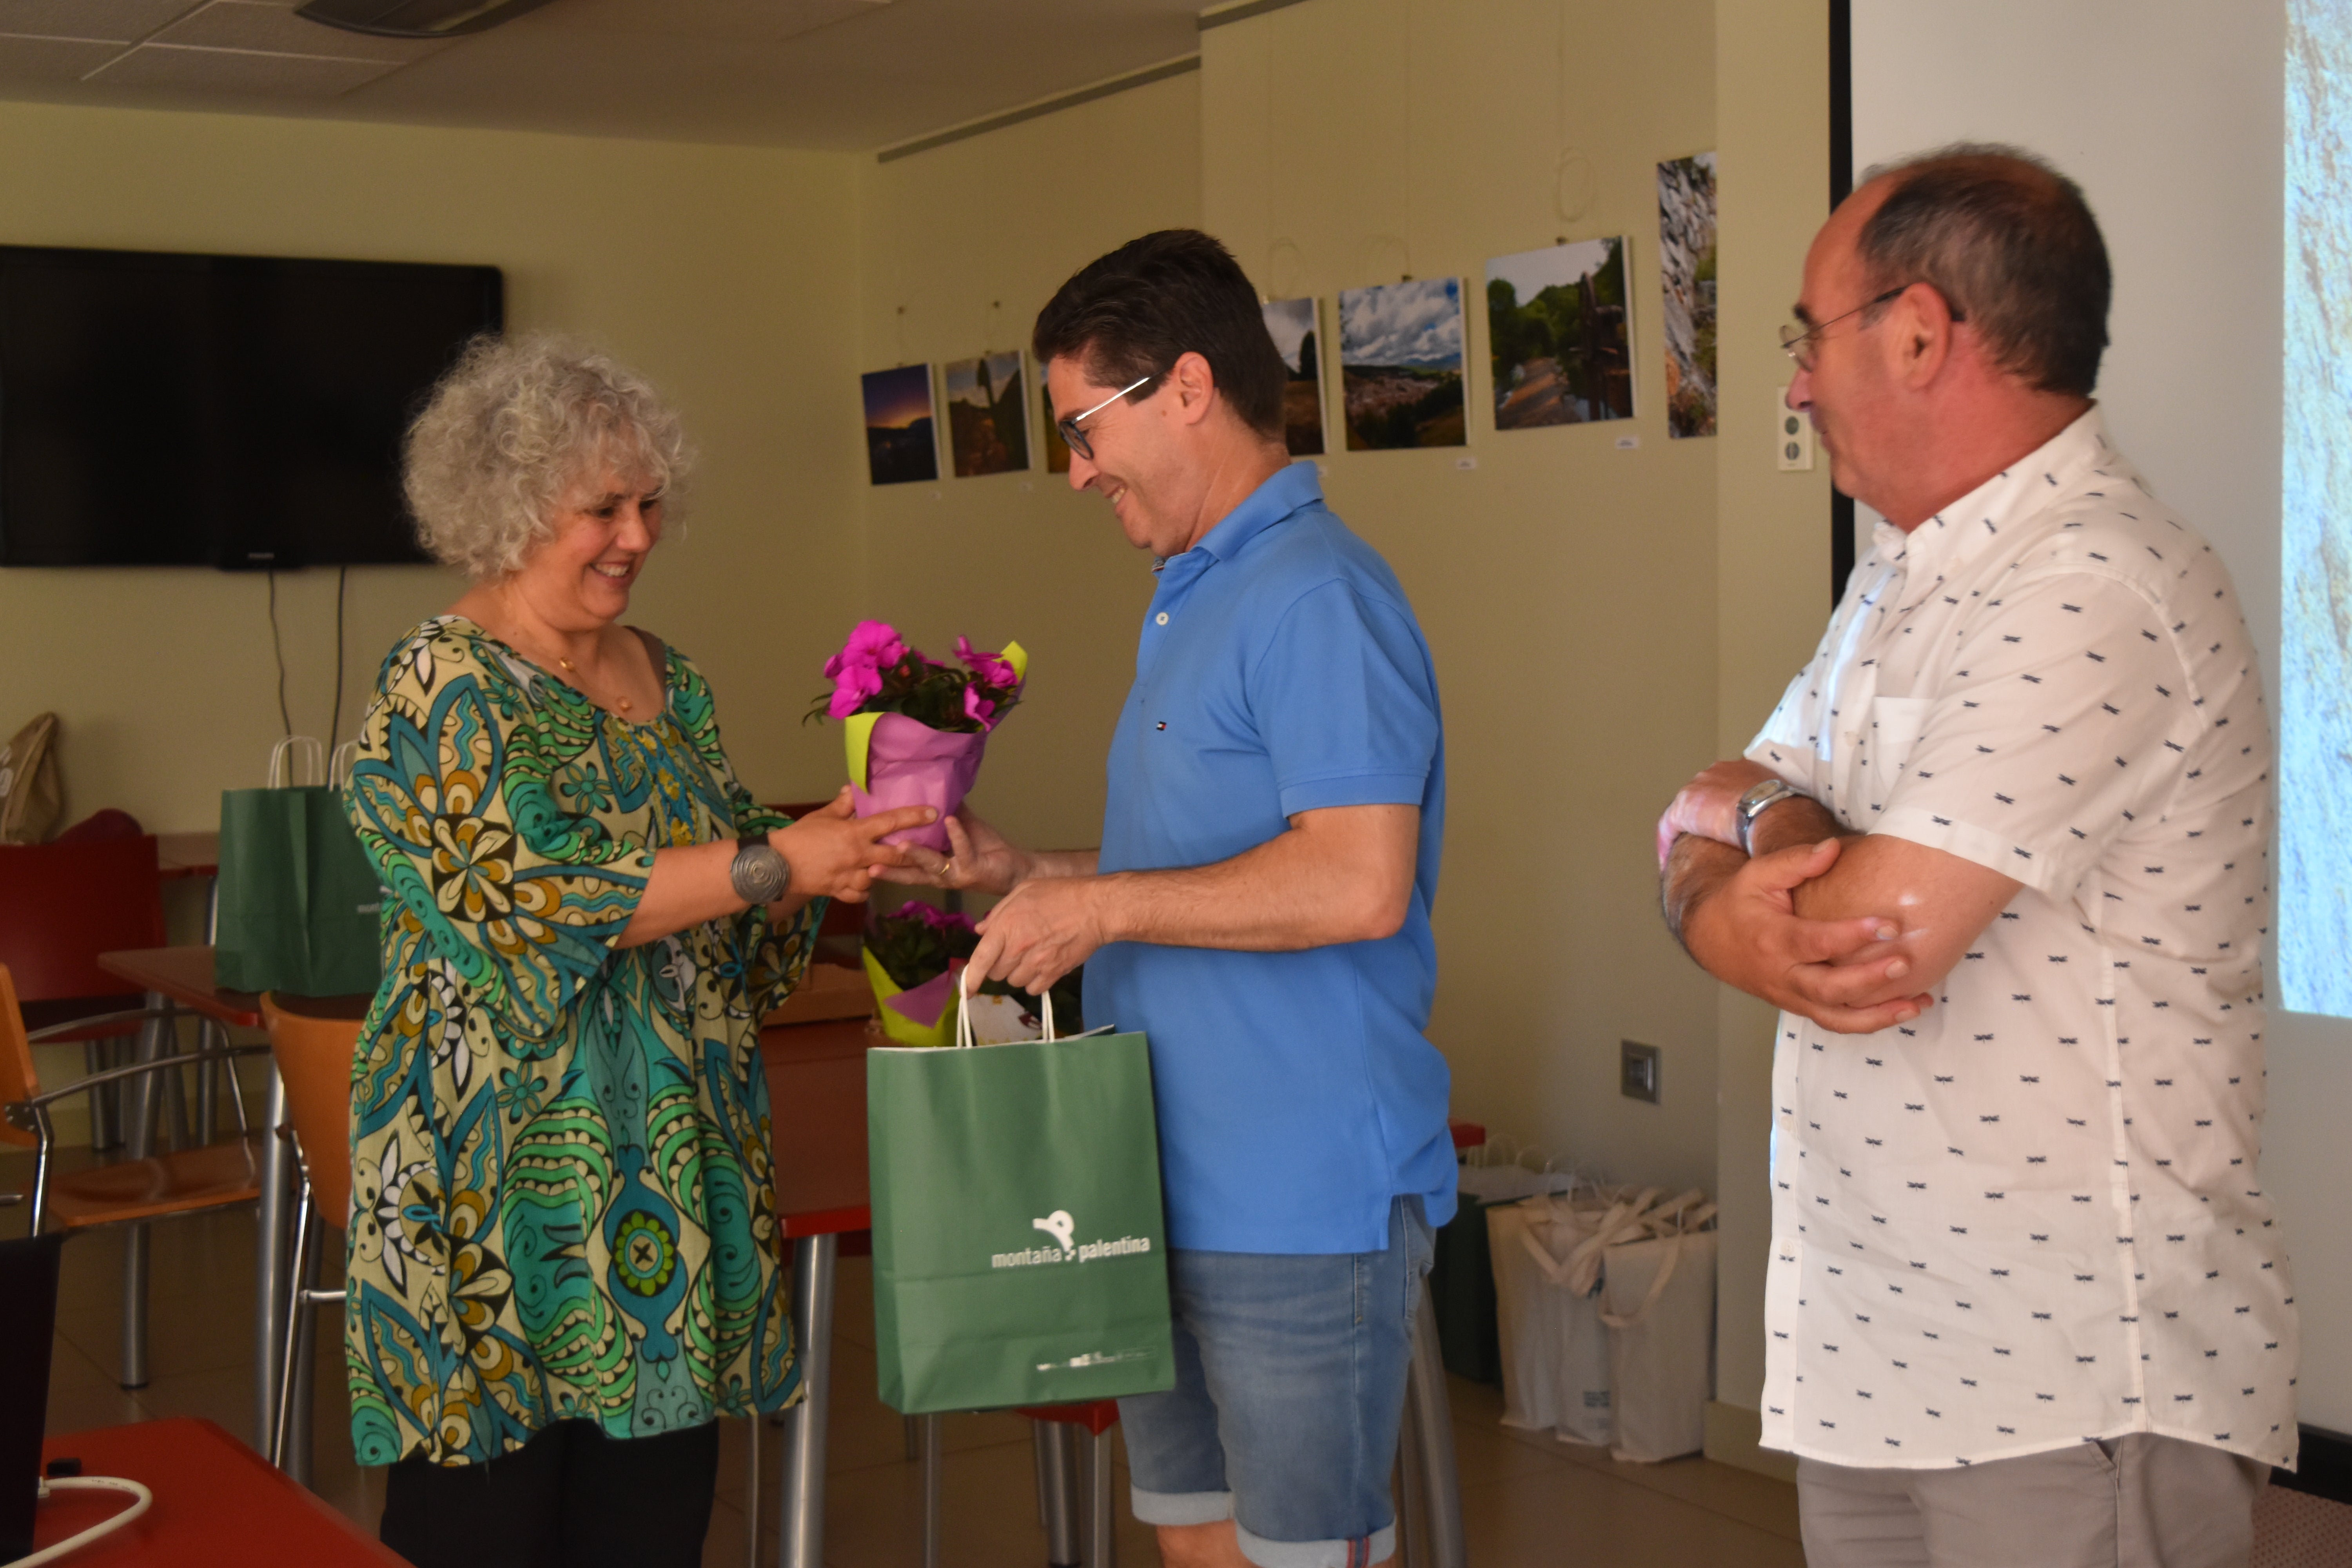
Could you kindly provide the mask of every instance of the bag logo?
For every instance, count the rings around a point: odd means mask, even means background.
[[[1002,1268],[1076,1262],[1151,1252],[1151,1239],[1132,1236],[1081,1242],[1076,1239],[1075,1220],[1068,1210],[1057,1209],[1049,1215],[1031,1220],[1032,1228],[1050,1238],[1053,1245],[1023,1247],[991,1255],[991,1268]]]
[[[1067,1210],[1057,1210],[1048,1216],[1032,1220],[1033,1229],[1044,1232],[1055,1238],[1065,1254],[1074,1251],[1074,1221]]]

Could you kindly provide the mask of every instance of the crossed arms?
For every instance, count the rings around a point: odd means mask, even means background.
[[[1953,854],[1889,835],[1854,835],[1810,797],[1792,797],[1767,809],[1752,826],[1753,858],[1740,848],[1735,805],[1743,790],[1773,775],[1759,763],[1735,759],[1713,764],[1680,790],[1658,824],[1662,903],[1668,925],[1693,958],[1718,979],[1835,1032],[1864,1035],[1909,1021],[1929,1007],[1944,978],[2022,884]]]

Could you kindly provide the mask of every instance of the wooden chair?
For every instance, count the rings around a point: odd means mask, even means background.
[[[45,1093],[38,1085],[12,973],[0,963],[0,1141],[37,1150],[29,1229],[37,1236],[50,1221],[68,1235],[107,1226],[133,1225],[256,1202],[260,1191],[260,1151],[257,1135],[246,1131],[230,1140],[52,1176],[50,1168],[55,1135],[48,1107],[60,1099],[87,1091],[92,1079]],[[120,1083],[198,1063],[257,1053],[265,1047],[247,1046],[115,1067],[94,1075],[97,1081]],[[143,1363],[147,1307],[144,1269],[125,1269],[124,1302],[126,1353],[135,1342]]]
[[[345,1301],[344,1289],[319,1289],[312,1282],[323,1254],[326,1230],[342,1231],[348,1222],[353,1186],[350,1146],[352,1065],[362,1017],[319,1016],[298,1010],[302,1001],[264,994],[262,1005],[273,1057],[283,1083],[288,1123],[276,1133],[291,1139],[299,1176],[293,1225],[294,1252],[289,1271],[285,1327],[277,1408],[269,1435],[269,1460],[307,1483],[311,1459],[307,1422],[298,1418],[306,1404],[318,1308]]]

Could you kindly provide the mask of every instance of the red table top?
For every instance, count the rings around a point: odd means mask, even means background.
[[[44,1462],[65,1456],[80,1459],[85,1475],[110,1475],[141,1481],[155,1495],[151,1510],[124,1529],[69,1555],[73,1568],[111,1568],[165,1563],[192,1568],[246,1568],[257,1563],[299,1563],[316,1568],[351,1564],[401,1568],[404,1561],[212,1422],[179,1417],[49,1437],[44,1444]],[[117,1492],[58,1492],[39,1508],[36,1547],[50,1545],[129,1507],[131,1500]]]
[[[257,994],[218,988],[214,982],[214,949],[208,944],[106,952],[97,956],[100,968],[129,982],[142,991],[161,993],[179,1004],[226,1025],[260,1028],[263,1021]]]
[[[217,875],[219,836],[216,831],[157,834],[159,873],[165,879]]]

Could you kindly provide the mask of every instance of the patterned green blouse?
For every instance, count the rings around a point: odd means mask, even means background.
[[[822,900],[780,930],[758,909],[625,951],[614,947],[651,874],[654,850],[778,827],[736,780],[720,743],[709,689],[689,660],[668,654],[666,710],[642,725],[604,711],[464,617],[441,616],[406,635],[383,665],[345,805],[385,882],[383,984],[361,1032],[352,1077],[354,1176],[345,1333],[356,1457],[369,1466],[420,1455],[443,1465],[488,1460],[562,1418],[590,1418],[613,1438],[656,1435],[783,1405],[798,1393],[771,1170],[769,1100],[757,1054],[759,1019],[804,974]]]

